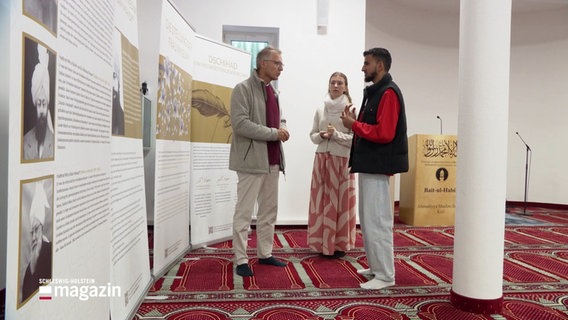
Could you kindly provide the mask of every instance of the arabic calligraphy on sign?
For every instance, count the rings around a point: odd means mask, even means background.
[[[424,157],[429,158],[457,158],[457,140],[445,139],[425,139],[423,147],[423,153]]]

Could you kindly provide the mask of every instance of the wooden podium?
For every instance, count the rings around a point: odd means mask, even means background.
[[[453,226],[455,213],[456,170],[457,150],[457,135],[427,135],[419,134],[409,137],[409,171],[401,174],[400,183],[399,217],[404,223],[415,226]]]

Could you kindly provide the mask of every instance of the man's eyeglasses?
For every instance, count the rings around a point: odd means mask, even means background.
[[[265,61],[270,61],[274,63],[276,65],[274,66],[280,67],[284,67],[284,64],[280,61],[275,60],[265,59]]]

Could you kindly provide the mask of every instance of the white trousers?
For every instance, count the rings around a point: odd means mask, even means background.
[[[256,225],[257,241],[257,254],[259,258],[268,258],[272,256],[273,240],[278,208],[278,190],[279,166],[270,166],[270,172],[266,174],[256,174],[237,172],[238,179],[237,188],[237,201],[233,218],[233,243],[234,261],[237,265],[248,263],[247,246],[248,233],[255,206],[258,202],[258,208]]]
[[[375,278],[387,282],[395,281],[394,259],[393,236],[394,213],[392,211],[391,200],[389,190],[389,176],[380,174],[374,174],[358,173],[359,211],[360,222],[363,238],[365,251],[369,267]]]

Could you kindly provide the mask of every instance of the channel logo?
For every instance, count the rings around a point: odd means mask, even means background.
[[[51,286],[40,286],[39,289],[39,300],[51,300],[52,298],[52,290]]]

